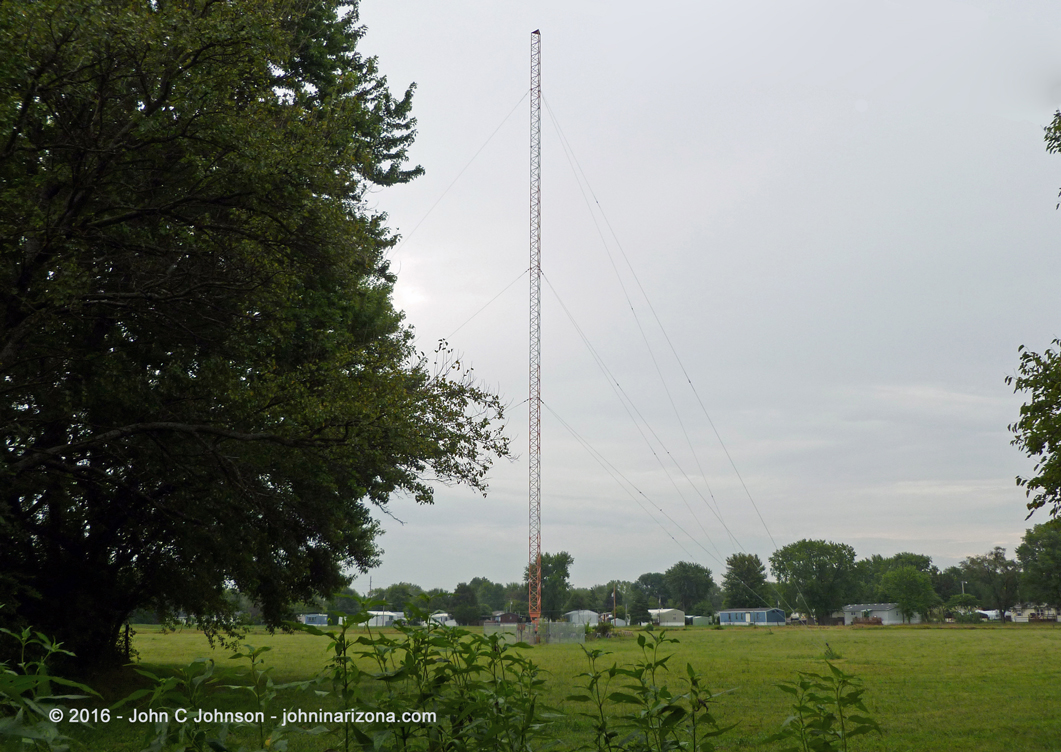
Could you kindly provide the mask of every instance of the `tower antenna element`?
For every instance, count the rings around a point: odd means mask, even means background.
[[[531,33],[530,148],[530,275],[529,409],[529,530],[528,605],[536,642],[539,636],[542,579],[541,564],[541,353],[541,37],[539,29]]]

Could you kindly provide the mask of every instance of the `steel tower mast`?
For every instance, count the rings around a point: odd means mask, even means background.
[[[529,614],[533,624],[536,642],[541,614],[541,421],[541,206],[541,38],[539,29],[531,33],[531,65],[530,174],[530,326],[529,369],[529,536],[528,594]]]

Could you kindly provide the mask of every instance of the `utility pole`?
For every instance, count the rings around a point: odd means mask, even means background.
[[[528,595],[529,615],[534,627],[534,642],[538,642],[541,613],[541,432],[541,200],[541,37],[539,29],[531,33],[531,63],[530,176],[530,326],[529,369],[529,534]]]

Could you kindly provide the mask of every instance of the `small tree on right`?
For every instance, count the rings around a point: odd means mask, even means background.
[[[1053,520],[1026,531],[1023,541],[1015,550],[1023,572],[1021,583],[1021,592],[1026,600],[1057,607],[1061,605],[1061,520]]]

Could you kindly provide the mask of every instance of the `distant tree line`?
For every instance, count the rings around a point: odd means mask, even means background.
[[[1012,560],[1000,546],[957,564],[940,570],[928,555],[904,552],[887,557],[876,554],[859,560],[850,545],[822,540],[804,539],[778,549],[768,560],[774,579],[768,579],[766,566],[756,554],[738,553],[729,556],[719,584],[715,583],[711,570],[699,563],[679,561],[664,572],[647,572],[632,581],[616,580],[587,587],[572,587],[569,574],[575,558],[568,552],[543,554],[543,618],[559,620],[569,611],[585,609],[612,614],[636,624],[649,621],[649,608],[679,608],[688,614],[712,615],[722,608],[774,607],[824,623],[847,604],[895,602],[906,619],[918,614],[927,619],[951,617],[974,619],[976,609],[1007,611],[1021,603],[1061,607],[1061,520],[1055,519],[1028,529]],[[473,625],[499,611],[528,616],[526,571],[522,582],[500,583],[481,576],[459,584],[451,591],[439,588],[425,589],[411,582],[399,582],[361,594],[348,587],[327,600],[296,604],[295,611],[355,612],[363,595],[383,602],[388,610],[403,611],[414,602],[431,610],[449,613],[460,625]],[[261,623],[261,613],[247,597],[229,592],[233,607],[250,623]],[[133,622],[153,622],[153,614],[143,611],[134,614]]]
[[[732,573],[739,562],[748,573],[728,590],[742,596],[740,604],[731,599],[726,606],[751,607],[753,591],[791,613],[797,610],[821,623],[846,604],[895,602],[906,619],[918,613],[924,618],[967,617],[976,609],[998,610],[1001,615],[1021,603],[1061,607],[1061,521],[1055,519],[1028,530],[1015,552],[1017,559],[1007,558],[1005,549],[999,546],[981,555],[970,556],[954,566],[939,569],[927,555],[904,552],[888,557],[875,555],[856,561],[854,549],[846,544],[804,539],[779,549],[769,559],[777,583],[767,585],[739,554],[727,560]]]

